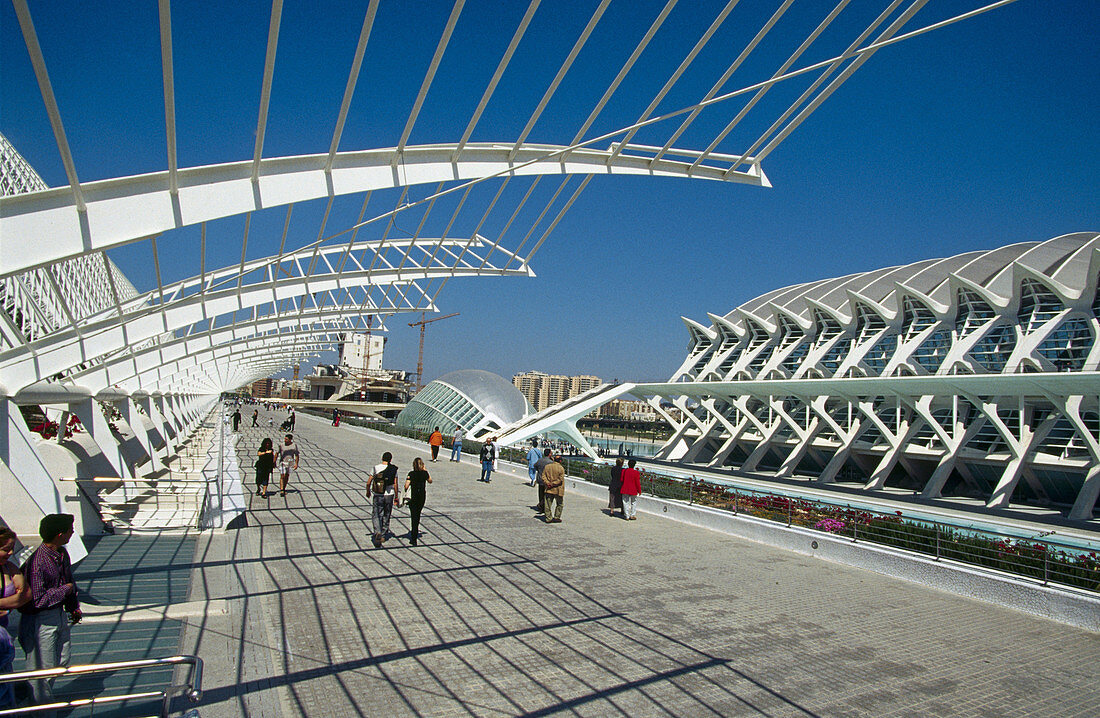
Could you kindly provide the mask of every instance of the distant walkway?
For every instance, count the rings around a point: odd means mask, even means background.
[[[534,493],[517,473],[499,471],[491,485],[477,483],[477,462],[427,464],[436,482],[429,487],[420,548],[395,537],[380,551],[371,547],[369,509],[363,493],[366,471],[388,449],[405,476],[414,456],[428,456],[427,447],[299,414],[296,436],[304,458],[287,498],[252,499],[247,528],[198,539],[190,600],[224,599],[228,611],[184,620],[183,652],[197,652],[207,661],[202,716],[486,715],[764,716],[908,715],[1091,716],[1100,702],[1100,681],[1095,680],[1100,636],[900,581],[646,515],[631,523],[606,517],[599,502],[567,494],[562,524],[546,525],[533,517]],[[241,450],[246,487],[252,485],[251,457],[262,435],[245,417]],[[408,511],[398,510],[392,530],[399,535],[408,530]]]

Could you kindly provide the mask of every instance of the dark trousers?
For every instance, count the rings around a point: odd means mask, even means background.
[[[372,517],[374,534],[384,537],[389,531],[390,520],[393,507],[393,494],[373,494],[373,508]]]
[[[433,461],[436,460],[439,452],[439,445],[431,445],[431,458]]]
[[[410,532],[410,542],[413,546],[417,544],[419,532],[419,526],[421,514],[425,501],[424,497],[413,497],[408,504],[410,515],[410,521],[411,525]]]
[[[546,507],[546,500],[545,487],[540,481],[538,484],[538,506],[540,512],[544,512]]]

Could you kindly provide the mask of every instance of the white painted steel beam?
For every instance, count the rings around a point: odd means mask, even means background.
[[[109,318],[83,326],[79,336],[74,328],[55,333],[32,345],[34,352],[16,351],[0,353],[0,382],[15,391],[34,382],[43,376],[51,376],[81,365],[94,358],[154,339],[206,320],[269,304],[337,290],[398,282],[413,282],[434,277],[494,275],[531,276],[530,269],[500,270],[484,270],[446,267],[348,272],[290,278],[192,295],[161,308],[146,308],[122,318]]]
[[[522,176],[586,174],[688,177],[768,186],[767,179],[757,164],[726,178],[727,167],[704,165],[691,169],[690,163],[665,159],[654,162],[647,155],[621,153],[612,158],[610,151],[547,145],[523,145],[513,152],[514,144],[470,143],[455,158],[455,144],[409,146],[399,155],[392,149],[338,153],[327,173],[328,153],[259,160],[258,179],[252,183],[252,161],[247,161],[178,170],[178,205],[174,203],[167,171],[79,184],[87,208],[86,223],[80,222],[71,188],[52,189],[0,199],[0,277],[64,259],[117,246],[185,226],[262,209],[328,197],[428,183],[475,180],[508,175]],[[50,237],[32,253],[17,251],[18,244],[34,237]],[[392,164],[399,158],[399,171]]]

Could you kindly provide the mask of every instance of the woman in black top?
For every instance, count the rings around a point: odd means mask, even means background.
[[[611,470],[611,477],[609,485],[609,494],[608,515],[614,516],[616,509],[623,510],[621,490],[622,485],[621,476],[623,468],[623,458],[618,458],[614,466]]]
[[[258,458],[255,463],[257,491],[257,495],[267,498],[267,491],[271,475],[275,466],[275,453],[273,449],[273,444],[271,438],[264,438],[258,452]]]
[[[408,474],[404,488],[407,496],[411,485],[411,493],[408,503],[411,521],[410,540],[410,545],[415,547],[418,543],[420,514],[425,503],[426,493],[426,484],[432,483],[432,478],[426,470],[423,459],[417,457],[413,463],[413,470]]]

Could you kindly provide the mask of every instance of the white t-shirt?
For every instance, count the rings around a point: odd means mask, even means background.
[[[395,493],[395,489],[397,478],[397,467],[392,464],[382,463],[375,465],[372,477],[390,468],[393,475],[393,479],[387,486],[384,495],[392,495]]]

